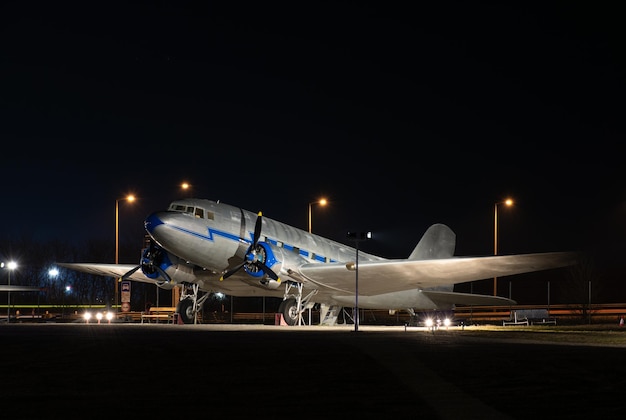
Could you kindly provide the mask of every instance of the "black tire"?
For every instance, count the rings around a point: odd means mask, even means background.
[[[290,298],[282,301],[279,307],[279,313],[281,313],[286,323],[291,326],[296,325],[298,320],[298,314],[296,300],[295,298]]]
[[[177,311],[179,319],[182,320],[182,324],[193,324],[194,322],[193,303],[193,299],[185,299],[180,301],[177,307]]]

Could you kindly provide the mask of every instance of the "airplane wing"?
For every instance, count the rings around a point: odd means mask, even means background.
[[[358,281],[359,293],[366,296],[412,289],[423,289],[473,281],[569,266],[575,263],[576,254],[564,252],[528,254],[484,257],[459,257],[425,260],[393,260],[360,262],[358,268]],[[346,264],[334,263],[332,264],[305,264],[299,268],[300,274],[307,280],[319,286],[334,289],[338,291],[351,291],[356,279],[356,271],[348,269]]]
[[[95,263],[57,263],[59,266],[82,272],[107,277],[120,278],[131,270],[136,268],[136,264],[117,264]],[[130,280],[154,284],[159,284],[159,282],[144,275],[141,270],[137,270],[127,278]]]
[[[0,292],[11,291],[11,292],[32,291],[40,291],[43,289],[39,287],[20,286],[18,285],[0,285]]]

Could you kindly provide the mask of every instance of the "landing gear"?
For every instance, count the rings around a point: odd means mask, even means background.
[[[288,298],[283,300],[279,306],[278,311],[283,317],[286,323],[291,326],[296,325],[300,316],[296,299],[294,298]]]
[[[278,312],[283,316],[285,322],[290,326],[297,325],[303,325],[302,313],[308,308],[312,308],[314,304],[311,300],[314,295],[317,294],[317,290],[313,290],[305,296],[302,295],[303,287],[302,283],[290,282],[285,282],[285,291],[283,300],[279,306]],[[295,293],[291,292],[292,287],[296,289]]]
[[[182,290],[180,300],[177,306],[177,311],[183,324],[193,324],[197,323],[197,314],[202,310],[202,306],[208,297],[209,293],[205,293],[202,297],[198,297],[198,284],[185,284],[182,285]]]
[[[181,300],[177,306],[177,311],[178,315],[184,324],[190,324],[194,323],[195,316],[194,311],[194,304],[193,299],[184,299],[186,300]]]

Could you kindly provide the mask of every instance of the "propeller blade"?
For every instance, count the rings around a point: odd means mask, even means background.
[[[255,225],[255,227],[253,239],[253,244],[252,244],[250,249],[254,249],[256,246],[259,240],[262,226],[262,212],[259,212],[258,215]]]
[[[154,267],[165,280],[168,283],[172,282],[170,277],[162,268],[157,265],[154,265]]]
[[[245,265],[245,261],[227,271],[220,277],[220,281],[222,281],[227,278],[231,276]]]
[[[121,278],[122,280],[126,280],[133,274],[142,267],[140,266],[138,266],[134,268],[125,273]]]
[[[256,264],[259,268],[271,278],[274,280],[278,281],[280,284],[280,280],[277,274],[263,263],[259,261]]]
[[[231,269],[226,271],[220,278],[220,282],[231,276],[240,269],[245,266],[246,263],[251,262],[258,268],[261,270],[272,279],[280,283],[280,280],[277,274],[275,273],[261,261],[247,261],[245,258],[244,261]],[[248,255],[254,251],[259,241],[261,236],[262,220],[262,212],[259,212],[256,220],[252,243],[246,252],[246,255]]]

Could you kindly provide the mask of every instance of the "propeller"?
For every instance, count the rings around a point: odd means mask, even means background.
[[[133,274],[140,269],[142,269],[145,275],[149,277],[156,277],[157,272],[167,283],[171,282],[171,277],[159,266],[163,258],[163,250],[159,247],[150,239],[149,245],[143,252],[140,264],[127,272],[120,278],[123,280],[127,280]]]
[[[220,279],[220,282],[233,275],[243,267],[248,266],[251,272],[253,267],[264,272],[268,276],[272,279],[280,283],[279,276],[265,264],[266,256],[266,252],[262,245],[259,245],[262,223],[262,214],[260,211],[256,220],[252,244],[250,246],[246,252],[243,262],[240,263],[223,273]]]

